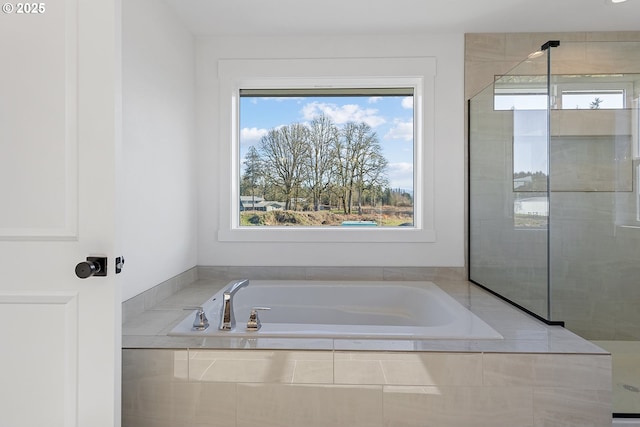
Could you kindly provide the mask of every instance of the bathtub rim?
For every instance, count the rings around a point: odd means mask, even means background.
[[[409,333],[403,333],[398,329],[392,331],[390,326],[377,333],[371,328],[365,328],[357,333],[343,333],[316,331],[312,335],[308,332],[304,333],[289,332],[280,324],[270,324],[280,326],[284,331],[276,332],[267,324],[263,324],[263,328],[256,332],[248,332],[243,329],[243,319],[236,318],[237,325],[234,331],[219,331],[217,328],[220,317],[222,294],[229,284],[238,281],[234,280],[212,295],[203,305],[211,324],[205,331],[192,331],[190,326],[193,313],[187,314],[167,335],[172,338],[177,337],[253,340],[264,339],[289,339],[314,340],[318,339],[335,340],[373,340],[410,341],[433,340],[453,341],[478,340],[504,340],[503,335],[463,304],[432,281],[426,280],[416,281],[328,280],[251,280],[249,286],[238,291],[241,292],[250,287],[271,286],[294,286],[302,284],[317,286],[335,286],[339,284],[347,284],[354,287],[363,286],[383,287],[387,288],[396,286],[409,288],[436,293],[438,298],[445,302],[448,308],[452,307],[462,312],[463,318],[454,319],[455,324],[446,332],[433,329],[423,330],[412,329]],[[462,333],[459,329],[469,325],[469,321],[475,333]]]

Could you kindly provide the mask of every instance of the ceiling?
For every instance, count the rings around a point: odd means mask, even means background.
[[[629,0],[625,3],[613,4],[606,0],[444,0],[440,2],[432,0],[204,0],[164,0],[194,33],[200,35],[268,36],[273,35],[316,35],[442,33],[515,32],[640,31],[640,0]]]

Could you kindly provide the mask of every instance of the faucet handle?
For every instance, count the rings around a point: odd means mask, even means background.
[[[261,324],[260,320],[258,316],[258,310],[269,310],[272,308],[268,307],[253,307],[251,310],[249,318],[246,329],[249,331],[256,331],[260,329],[261,328]]]
[[[198,331],[202,331],[208,328],[209,322],[202,306],[194,306],[192,307],[184,307],[183,310],[197,310],[193,324],[192,329]]]

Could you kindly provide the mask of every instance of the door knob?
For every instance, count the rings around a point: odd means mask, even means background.
[[[118,256],[115,260],[115,273],[118,274],[121,272],[124,266],[125,260],[123,256],[119,257]]]
[[[87,257],[85,261],[78,263],[75,268],[75,273],[79,278],[84,279],[93,276],[107,276],[107,257]]]

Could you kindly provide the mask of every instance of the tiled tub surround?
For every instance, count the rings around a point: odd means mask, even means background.
[[[610,359],[606,355],[414,352],[235,350],[190,349],[186,350],[151,349],[130,349],[123,352],[123,426],[158,427],[183,425],[210,426],[432,426],[437,427],[460,426],[514,427],[519,426],[611,426],[610,377]]]
[[[543,324],[453,274],[429,278],[503,335],[504,340],[386,340],[198,339],[165,336],[184,315],[183,306],[200,303],[233,278],[217,271],[214,278],[206,269],[197,271],[199,279],[138,314],[130,313],[123,327],[123,427],[195,425],[200,426],[484,426],[563,426],[590,427],[611,426],[611,359],[608,353],[562,328]],[[321,274],[321,279],[339,279],[339,272]],[[397,281],[404,274],[396,269],[389,277]],[[404,280],[425,280],[410,273]]]

